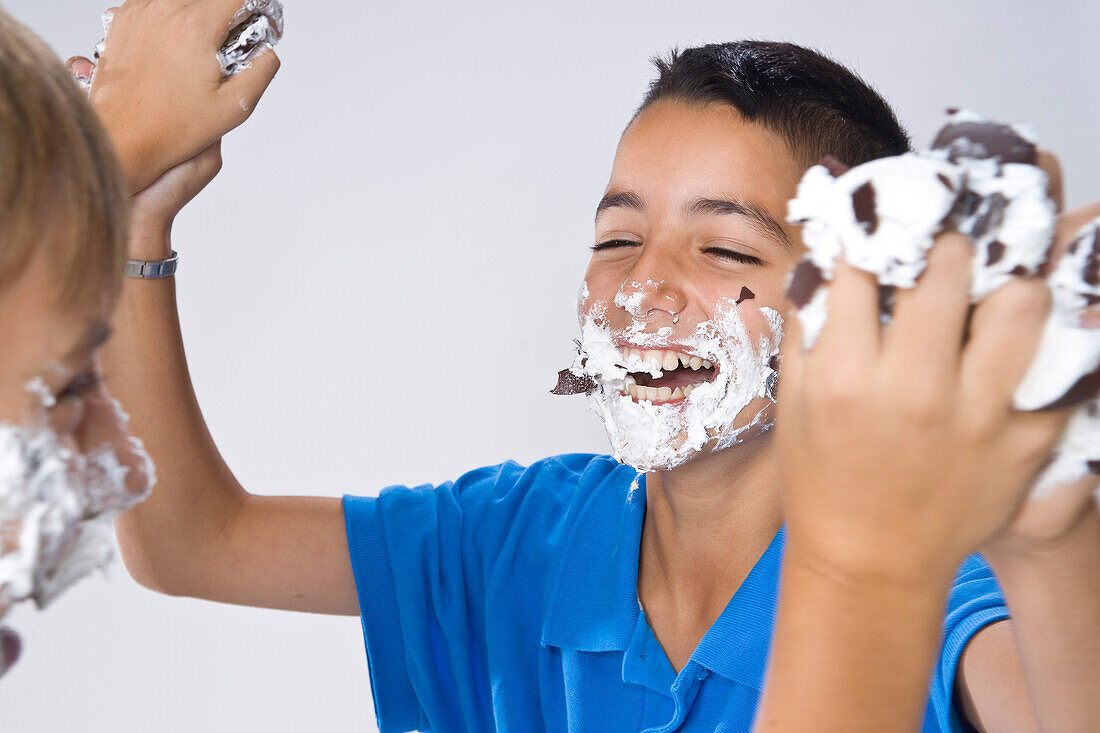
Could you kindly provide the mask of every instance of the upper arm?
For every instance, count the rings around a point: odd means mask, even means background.
[[[1020,653],[1012,628],[1012,620],[1005,619],[985,626],[973,636],[963,651],[955,684],[955,692],[961,713],[982,733],[1028,733],[1040,730],[1027,686]]]
[[[167,592],[222,602],[288,610],[347,615],[359,615],[359,608],[347,543],[341,498],[279,497],[249,495],[235,508],[216,542],[206,543],[199,556],[188,563],[189,571]]]

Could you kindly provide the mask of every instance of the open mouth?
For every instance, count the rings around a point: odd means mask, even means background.
[[[633,357],[642,360],[651,366],[651,370],[640,372],[628,372],[627,381],[624,393],[630,395],[635,402],[646,401],[654,404],[675,402],[686,398],[698,385],[715,380],[717,370],[711,362],[699,356],[671,350],[623,348],[621,353],[625,362],[630,363]],[[660,376],[654,376],[653,372],[657,372]]]

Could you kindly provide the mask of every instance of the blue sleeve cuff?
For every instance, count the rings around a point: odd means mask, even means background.
[[[380,731],[384,733],[415,730],[421,727],[421,708],[409,678],[392,569],[376,497],[358,497],[345,495],[342,501],[349,551],[359,604],[376,717]]]
[[[940,663],[938,692],[940,697],[939,704],[935,706],[941,730],[945,732],[962,733],[972,729],[964,726],[961,715],[955,704],[954,688],[961,657],[967,643],[984,627],[995,622],[1010,618],[1008,607],[1000,605],[979,610],[965,617],[953,628],[945,639]]]

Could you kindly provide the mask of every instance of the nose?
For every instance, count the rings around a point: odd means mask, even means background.
[[[686,305],[686,297],[684,291],[678,284],[680,279],[676,273],[675,265],[662,258],[658,248],[650,248],[636,263],[616,294],[614,302],[634,318],[642,320],[658,317],[662,314],[676,318]]]

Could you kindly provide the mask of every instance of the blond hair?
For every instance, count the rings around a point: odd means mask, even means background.
[[[46,256],[57,275],[56,301],[62,309],[111,307],[119,296],[127,243],[129,192],[109,138],[87,99],[62,63],[42,41],[0,8],[0,290],[14,282],[37,253]]]

